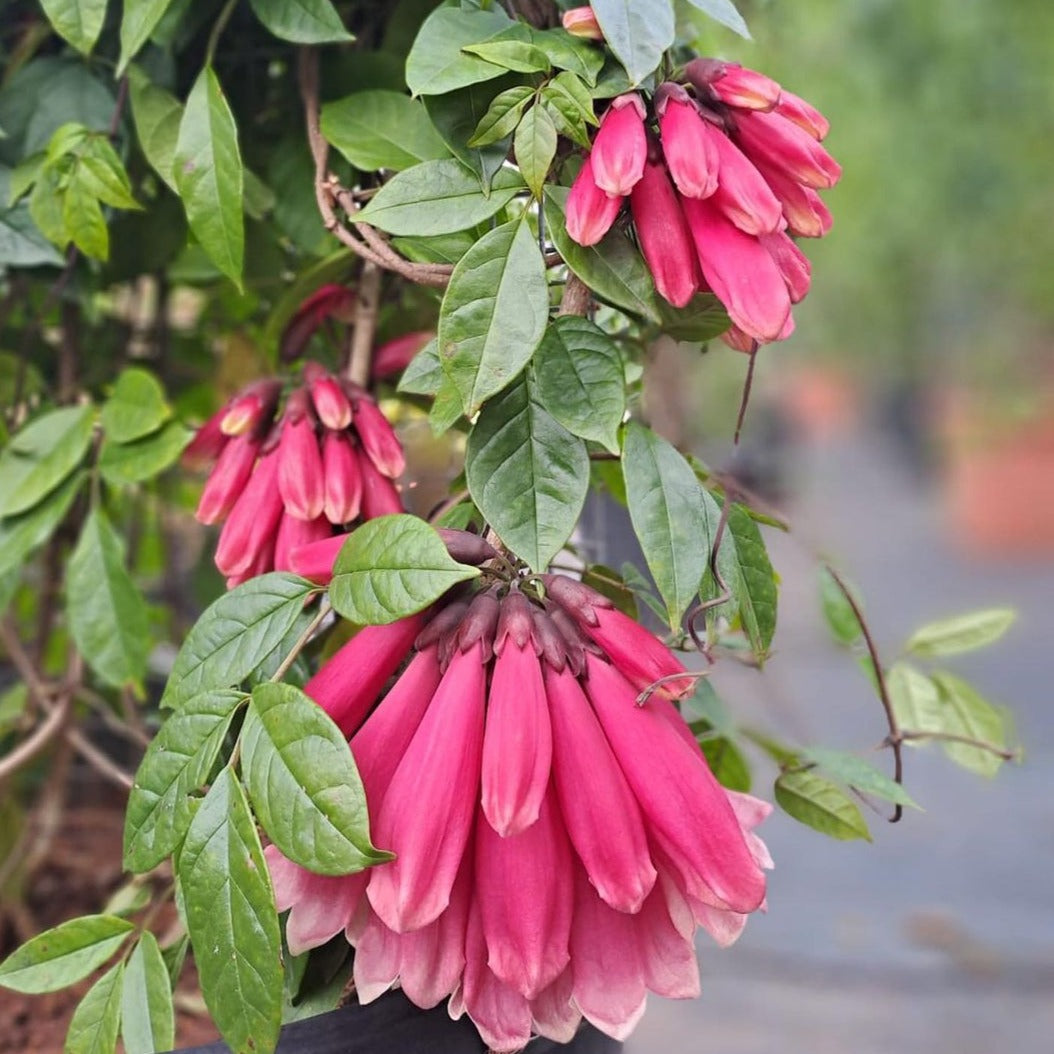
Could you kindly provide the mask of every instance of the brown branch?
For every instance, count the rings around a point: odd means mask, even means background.
[[[45,712],[47,716],[26,739],[21,742],[8,754],[0,760],[0,785],[16,771],[31,761],[54,739],[62,733],[69,711],[71,699],[68,695],[61,698],[58,705]]]
[[[573,273],[569,273],[564,289],[558,312],[559,315],[573,315],[586,317],[592,302],[592,292],[584,282]]]
[[[371,372],[374,339],[376,331],[381,293],[381,268],[370,262],[364,262],[358,284],[354,324],[348,357],[342,374],[350,381],[363,389],[368,385]]]
[[[884,669],[878,654],[877,647],[861,608],[845,582],[829,563],[825,567],[850,607],[861,629],[878,686],[880,699],[885,712],[889,733],[886,742],[893,752],[894,758],[894,782],[903,785],[903,755],[902,744],[905,736],[900,729],[890,695]],[[888,822],[894,823],[899,821],[903,814],[903,806],[897,804]]]

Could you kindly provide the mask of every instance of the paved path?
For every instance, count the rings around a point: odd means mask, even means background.
[[[1022,617],[1002,644],[951,667],[972,679],[995,701],[1013,705],[1028,758],[989,782],[958,769],[932,747],[907,753],[907,787],[927,812],[909,812],[897,827],[873,817],[874,843],[835,843],[775,813],[763,832],[775,858],[768,916],[752,920],[739,944],[726,952],[700,942],[704,995],[690,1004],[655,1000],[627,1048],[627,1054],[1003,1054],[1039,1054],[1054,1050],[1054,584],[1054,563],[981,562],[955,551],[934,499],[876,437],[860,437],[842,446],[803,452],[797,533],[836,560],[862,588],[880,648],[890,657],[913,626],[928,619],[993,604],[1012,603]],[[733,669],[716,670],[714,683],[739,713],[781,729],[786,736],[856,750],[881,740],[882,714],[851,659],[829,647],[817,611],[812,560],[795,541],[778,536],[770,538],[773,559],[784,580],[776,655],[764,675]],[[755,789],[770,796],[763,772]]]

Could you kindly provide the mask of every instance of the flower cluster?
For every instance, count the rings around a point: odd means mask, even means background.
[[[252,383],[202,426],[183,455],[188,465],[212,466],[195,515],[204,524],[224,523],[215,554],[216,565],[232,586],[271,569],[294,570],[293,553],[304,546],[330,537],[351,522],[403,511],[402,500],[392,481],[403,472],[406,463],[400,442],[379,407],[365,391],[330,374],[320,364],[308,361],[304,369],[304,384],[289,393],[278,416],[283,384],[275,378]]]
[[[657,130],[649,125],[645,102],[638,92],[616,97],[602,118],[593,147],[571,189],[567,205],[567,233],[582,246],[596,244],[612,226],[627,196],[638,241],[661,296],[682,308],[698,291],[712,291],[725,307],[734,323],[725,340],[742,351],[789,336],[794,326],[791,307],[808,293],[811,267],[792,237],[820,237],[828,231],[832,217],[816,191],[836,184],[841,168],[821,145],[829,124],[814,108],[764,75],[736,64],[697,58],[684,68],[691,89],[673,81],[661,84],[652,99]]]
[[[374,843],[395,853],[394,861],[345,878],[313,875],[267,848],[279,910],[289,910],[286,937],[294,955],[344,933],[356,948],[354,975],[358,998],[367,1003],[397,983],[417,1006],[432,1007],[448,997],[451,1016],[468,1013],[491,1050],[520,1050],[534,1032],[566,1043],[584,1018],[615,1038],[625,1038],[643,1013],[647,990],[675,998],[694,997],[700,988],[692,935],[700,925],[724,945],[738,937],[749,913],[763,906],[768,852],[752,830],[770,810],[766,803],[721,788],[673,701],[691,691],[692,678],[659,640],[582,583],[564,576],[547,575],[541,597],[512,585],[450,595],[438,609],[388,625],[362,629],[304,687],[348,736],[365,787]],[[400,667],[403,671],[377,706],[384,685]]]

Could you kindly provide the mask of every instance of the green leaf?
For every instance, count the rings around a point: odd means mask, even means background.
[[[591,6],[604,35],[606,44],[624,66],[632,85],[637,85],[659,65],[665,51],[673,45],[675,31],[675,20],[672,0],[594,0]]]
[[[102,29],[106,11],[106,0],[41,0],[41,5],[56,32],[83,54],[88,54],[92,49]]]
[[[146,605],[125,567],[124,545],[100,507],[95,507],[85,521],[76,547],[70,559],[66,576],[67,611],[70,631],[79,650],[93,671],[108,684],[116,688],[131,685],[142,688],[150,642]]]
[[[818,585],[823,615],[833,638],[836,642],[846,646],[852,645],[862,637],[862,628],[848,600],[827,566],[821,566],[818,570]],[[846,583],[858,606],[863,603],[852,583]]]
[[[749,766],[744,756],[732,740],[723,737],[712,736],[700,738],[700,746],[706,758],[711,771],[721,785],[731,790],[747,793],[751,790],[751,775]]]
[[[114,954],[134,928],[133,924],[117,916],[93,915],[72,919],[33,938],[19,948],[0,964],[0,986],[24,993],[37,994],[59,990],[86,977]]]
[[[544,261],[525,219],[518,219],[496,228],[484,235],[455,266],[440,309],[437,336],[440,360],[446,374],[458,390],[466,413],[471,416],[484,401],[503,389],[523,370],[544,335],[549,309],[549,297]]]
[[[330,591],[330,602],[341,615],[360,625],[388,624],[422,610],[459,582],[478,577],[480,569],[461,564],[451,558],[439,535],[426,522],[408,514],[396,514],[369,520],[353,531],[343,546],[334,565]]]
[[[938,672],[932,675],[942,703],[942,721],[945,731],[970,738],[1002,750],[1006,748],[1007,738],[1005,722],[1001,712],[977,693],[969,683],[951,674]],[[1004,759],[992,751],[962,743],[947,742],[942,745],[948,757],[961,766],[979,774],[990,777],[997,773]]]
[[[212,688],[226,688],[241,682],[280,644],[299,615],[308,597],[319,589],[313,583],[286,572],[272,572],[254,578],[223,595],[207,608],[192,628],[177,655],[162,700],[162,706],[177,707],[193,696]]]
[[[194,433],[178,422],[172,421],[155,434],[129,443],[116,443],[106,440],[102,446],[98,463],[101,474],[108,483],[115,486],[130,485],[154,478],[175,463],[192,438]]]
[[[67,185],[63,203],[62,217],[67,237],[87,256],[95,259],[106,260],[109,255],[109,234],[100,203],[87,181],[82,178],[79,164]]]
[[[588,112],[590,120],[587,121],[577,101],[568,94],[556,87],[558,78],[542,88],[541,100],[559,132],[568,137],[584,149],[589,149],[591,144],[587,124],[594,123],[591,106]],[[559,76],[571,78],[574,76],[566,73]]]
[[[476,238],[470,230],[432,237],[421,237],[405,236],[392,239],[392,246],[414,262],[456,264],[475,242]]]
[[[397,390],[402,393],[432,396],[436,394],[445,378],[439,358],[436,339],[432,338],[408,364],[401,377]]]
[[[588,247],[579,246],[567,235],[565,213],[568,188],[547,186],[545,190],[545,213],[547,228],[554,245],[570,269],[602,300],[631,313],[659,323],[661,316],[653,280],[641,255],[624,234],[613,229],[596,245]]]
[[[321,129],[324,136],[352,164],[365,172],[379,169],[404,170],[424,161],[447,158],[450,152],[432,123],[422,103],[401,93],[377,90],[360,92],[324,105],[321,112]]]
[[[581,512],[589,485],[589,461],[584,442],[574,437],[538,403],[525,376],[484,406],[469,436],[466,455],[466,478],[473,501],[501,539],[536,571],[543,571],[569,538]]]
[[[479,44],[470,44],[463,46],[461,50],[507,70],[523,73],[550,72],[551,64],[545,52],[532,44],[516,40],[495,40]]]
[[[86,477],[83,472],[77,472],[31,509],[18,515],[0,520],[0,575],[18,569],[29,555],[51,537],[67,514]]]
[[[229,768],[224,768],[204,799],[190,827],[179,860],[179,876],[185,900],[188,926],[203,995],[214,1021],[233,1054],[254,1054],[275,1049],[279,1033],[283,982],[280,932],[268,871],[254,823],[242,789]]]
[[[214,264],[240,288],[244,253],[244,232],[242,207],[243,171],[238,145],[236,124],[215,72],[207,66],[198,77],[190,94],[181,120],[173,162],[173,177],[184,205],[191,230]]]
[[[524,109],[535,94],[534,89],[529,86],[518,85],[499,93],[493,100],[485,113],[477,124],[469,142],[471,146],[486,146],[508,137],[513,133],[520,120]]]
[[[354,36],[347,31],[339,14],[329,0],[250,0],[253,10],[263,25],[276,37],[297,44],[318,44],[354,41]]]
[[[438,95],[500,76],[505,72],[502,68],[461,50],[464,46],[483,42],[510,28],[510,21],[503,11],[460,10],[455,8],[442,7],[432,12],[423,22],[406,61],[406,82],[413,95]],[[529,40],[529,33],[524,26],[523,37]]]
[[[65,248],[70,239],[66,226],[64,212],[65,188],[60,186],[59,175],[56,169],[46,167],[42,171],[40,177],[34,186],[29,201],[29,213],[41,233],[50,241],[61,248]]]
[[[284,856],[316,874],[345,875],[393,858],[392,854],[376,850],[371,841],[365,793],[347,739],[324,711],[303,692],[288,684],[262,683],[253,689],[252,700],[241,737],[243,777],[261,825]]]
[[[514,140],[514,152],[517,165],[535,197],[540,200],[546,177],[555,157],[557,142],[557,130],[547,110],[543,107],[536,105],[527,110],[516,129]]]
[[[126,812],[124,832],[124,866],[133,872],[142,873],[150,870],[179,848],[201,799],[193,796],[209,780],[237,708],[248,698],[242,692],[215,689],[190,697],[177,712],[169,716],[149,746],[136,774]]]
[[[625,377],[621,354],[615,342],[600,328],[585,318],[564,314],[551,322],[533,359],[532,366],[538,400],[572,434],[601,443],[612,453],[619,453],[618,429],[626,410]]]
[[[29,700],[29,693],[26,685],[21,682],[17,682],[0,693],[0,738],[7,736],[21,721],[25,713]],[[5,609],[11,597],[5,597],[0,583],[0,613]],[[6,840],[0,838],[0,855],[6,852]]]
[[[658,304],[662,321],[661,326],[663,332],[679,341],[694,342],[705,342],[725,332],[731,326],[731,321],[720,301],[711,293],[697,293],[684,308],[676,308],[660,298]]]
[[[775,782],[775,799],[782,809],[796,820],[822,833],[839,840],[871,839],[867,825],[858,807],[837,785],[808,769],[783,773]]]
[[[43,266],[61,267],[64,263],[63,258],[46,238],[42,229],[33,221],[28,204],[24,202],[13,208],[4,210],[0,207],[0,266],[25,268]],[[0,167],[0,184],[4,171]],[[0,201],[4,200],[0,191]]]
[[[147,41],[173,0],[124,0],[123,13],[120,29],[120,55],[116,75],[121,76],[127,66]]]
[[[173,95],[154,84],[142,70],[134,65],[129,68],[130,102],[138,139],[144,155],[153,169],[175,193],[179,193],[174,176],[174,161],[180,126],[183,116],[183,107]]]
[[[676,631],[684,613],[698,591],[710,555],[712,511],[706,505],[714,501],[701,488],[691,468],[679,452],[661,437],[639,423],[629,422],[624,435],[622,464],[631,521],[649,568],[666,606],[669,625]]]
[[[172,990],[166,965],[156,939],[151,932],[144,930],[126,965],[121,1006],[121,1032],[126,1054],[151,1054],[172,1050],[175,1041]]]
[[[111,395],[103,405],[100,417],[106,438],[117,443],[128,443],[154,432],[171,417],[171,409],[166,401],[164,391],[160,383],[152,373],[139,367],[128,367],[121,372],[114,385]]]
[[[590,86],[594,86],[604,62],[604,51],[586,41],[578,39],[561,28],[553,28],[541,31],[533,30],[531,39],[548,57],[555,67],[569,71],[584,81]]]
[[[13,206],[29,191],[40,175],[45,159],[43,153],[37,153],[20,161],[18,165],[7,173],[8,185],[8,190],[6,194],[0,197],[0,205]]]
[[[475,130],[495,98],[509,87],[515,76],[508,74],[495,81],[472,85],[447,94],[424,96],[424,103],[432,123],[454,156],[475,175],[485,196],[489,196],[493,179],[503,169],[511,142],[511,131],[497,141],[484,146],[468,146]]]
[[[175,988],[180,978],[189,946],[189,937],[184,931],[172,944],[165,947],[161,951],[171,987]],[[180,908],[181,900],[181,894],[177,881],[175,897],[177,908]],[[181,910],[181,918],[185,916],[185,912]]]
[[[906,645],[907,651],[924,658],[935,658],[972,651],[986,646],[1000,639],[1016,620],[1016,611],[1005,608],[994,608],[970,613],[926,624],[915,632]]]
[[[450,380],[444,375],[440,388],[436,392],[434,401],[429,413],[429,422],[433,435],[437,437],[442,435],[462,417],[462,404],[460,394]]]
[[[0,517],[8,517],[30,509],[61,483],[77,468],[87,451],[92,437],[94,410],[91,404],[57,409],[37,417],[13,436],[0,457]]]
[[[732,0],[687,0],[690,4],[720,23],[746,39],[751,39],[751,35],[745,22]]]
[[[120,1017],[125,967],[123,963],[117,963],[97,980],[78,1005],[71,1019],[64,1047],[64,1054],[114,1054],[120,1027]]]
[[[45,157],[45,166],[50,167],[55,167],[58,161],[70,154],[76,153],[91,133],[90,129],[77,122],[68,122],[55,129],[48,142]]]
[[[940,695],[937,686],[931,678],[905,663],[892,664],[886,674],[887,689],[898,724],[904,731],[939,732],[945,730]],[[907,740],[908,745],[921,745],[919,741]]]
[[[759,530],[743,506],[733,503],[729,512],[725,537],[734,541],[730,551],[734,581],[729,581],[728,567],[721,566],[722,573],[731,588],[742,625],[757,661],[761,663],[765,660],[775,631],[778,591],[775,575]]]
[[[489,196],[484,196],[477,179],[455,159],[445,159],[421,163],[396,175],[380,189],[359,214],[358,218],[392,234],[427,236],[446,234],[472,227],[490,218],[525,188],[521,178],[514,170],[504,169],[496,175]]]
[[[87,189],[104,203],[119,209],[141,209],[140,205],[133,196],[129,179],[122,162],[106,137],[99,135],[93,135],[79,158],[77,166],[77,179],[83,183]]]
[[[808,748],[802,751],[802,758],[817,765],[833,778],[862,793],[869,794],[894,803],[918,809],[920,807],[902,786],[854,754],[820,748]]]

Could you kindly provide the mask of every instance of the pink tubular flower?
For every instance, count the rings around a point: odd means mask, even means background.
[[[587,5],[569,9],[563,13],[561,21],[564,29],[571,34],[578,37],[599,41],[603,40],[604,36],[591,7]]]
[[[435,337],[434,331],[414,331],[395,338],[380,346],[374,355],[371,366],[371,374],[374,379],[386,379],[402,372],[419,351]]]
[[[793,236],[818,238],[825,235],[832,227],[832,216],[817,192],[813,189],[796,182],[781,172],[760,162],[756,167],[779,201],[790,232]]]
[[[719,178],[718,187],[711,200],[738,228],[748,234],[757,235],[778,231],[783,221],[780,202],[751,161],[721,132],[707,124],[707,134],[713,142],[719,158]]]
[[[765,75],[736,63],[725,62],[709,58],[697,58],[686,65],[684,73],[697,89],[717,101],[736,108],[763,111],[770,111],[779,104],[781,96],[780,85]]]
[[[802,98],[783,89],[776,107],[776,112],[800,127],[818,141],[822,141],[827,135],[830,125],[826,117]]]
[[[392,480],[402,474],[405,469],[405,458],[402,447],[391,425],[376,404],[364,394],[355,399],[354,410],[356,418],[356,426],[363,449],[378,471]]]
[[[358,516],[361,508],[363,485],[359,459],[349,437],[345,433],[328,432],[323,437],[322,454],[324,485],[324,512],[330,522],[337,525],[349,523]]]
[[[356,295],[348,288],[335,284],[326,284],[319,288],[302,302],[284,329],[280,340],[279,357],[284,362],[290,362],[302,355],[306,349],[312,335],[330,317],[347,322],[352,321]]]
[[[390,479],[380,473],[369,457],[360,450],[358,454],[358,463],[362,484],[361,516],[365,519],[371,519],[386,515],[404,512],[402,501],[398,491]]]
[[[195,515],[200,522],[208,524],[220,522],[228,516],[251,477],[256,460],[260,450],[261,443],[246,433],[227,440],[203,490]]]
[[[278,490],[289,514],[305,520],[314,520],[323,513],[325,490],[322,457],[314,424],[307,410],[306,395],[302,390],[293,394],[301,398],[295,400],[291,397],[283,423],[278,445]]]
[[[237,436],[252,432],[256,433],[272,416],[280,394],[281,383],[272,379],[265,379],[251,384],[232,400],[226,408],[220,421],[221,431],[228,436]]]
[[[584,1017],[612,1037],[625,1039],[642,1013],[648,991],[676,999],[698,995],[699,977],[692,938],[700,925],[722,944],[736,939],[751,911],[764,908],[767,850],[753,830],[769,811],[765,803],[724,790],[711,775],[704,754],[671,700],[655,692],[642,707],[629,680],[683,667],[658,653],[659,642],[579,581],[553,574],[514,586],[462,584],[409,627],[368,627],[341,650],[307,688],[328,710],[365,712],[412,642],[417,653],[351,740],[369,807],[373,843],[394,853],[394,859],[340,880],[309,875],[269,848],[267,858],[292,951],[315,947],[342,930],[356,949],[354,975],[360,1001],[372,1000],[397,983],[417,1006],[429,1007],[448,997],[450,1016],[468,1015],[491,1050],[518,1051],[536,1034],[569,1043]],[[495,554],[476,545],[472,553],[486,564]],[[454,547],[471,548],[465,538],[454,536]]]
[[[261,565],[257,561],[262,560],[264,566],[270,565],[275,543],[276,534],[283,510],[282,500],[277,488],[278,466],[278,454],[273,451],[261,458],[233,508],[220,534],[215,556],[216,565],[223,574],[229,576],[239,575]]]
[[[307,546],[316,544],[329,539],[332,528],[328,520],[321,516],[313,520],[305,520],[292,516],[286,511],[281,517],[275,541],[273,566],[278,571],[293,571],[292,553]]]
[[[719,154],[712,131],[685,90],[677,85],[667,83],[662,85],[656,95],[656,107],[662,139],[662,152],[670,174],[680,193],[688,197],[701,198],[709,197],[718,187]]]
[[[660,295],[675,307],[684,307],[698,291],[700,274],[691,235],[664,164],[648,162],[644,175],[631,192],[631,209],[642,252]]]
[[[841,167],[815,139],[798,125],[778,113],[744,112],[738,116],[737,129],[738,138],[744,151],[751,157],[774,168],[803,185],[815,188],[832,188],[841,177]]]
[[[704,277],[737,326],[759,342],[769,342],[779,339],[789,316],[791,304],[784,279],[772,257],[760,242],[733,225],[710,200],[684,199],[684,209],[695,243]]]
[[[213,464],[222,453],[228,442],[228,438],[222,430],[221,423],[226,413],[226,407],[211,416],[198,430],[182,453],[181,460],[184,467],[191,469],[205,468]]]
[[[591,157],[587,157],[572,186],[566,203],[566,223],[568,235],[577,243],[584,246],[590,246],[599,242],[610,229],[622,208],[622,196],[606,194],[595,182]]]
[[[351,424],[352,418],[351,404],[336,378],[331,375],[315,362],[308,362],[304,369],[304,378],[308,386],[315,411],[322,425],[327,429],[341,432]]]
[[[644,121],[646,111],[639,94],[632,92],[615,98],[602,118],[590,155],[593,176],[598,187],[610,195],[626,196],[643,175],[648,149]]]
[[[808,292],[811,280],[811,267],[808,260],[790,237],[781,231],[774,234],[762,236],[760,241],[769,252],[784,278],[792,303],[799,303]]]
[[[290,548],[288,558],[289,563],[288,570],[321,585],[328,585],[332,577],[333,565],[340,550],[347,539],[348,534],[339,534],[319,540],[309,542]]]

